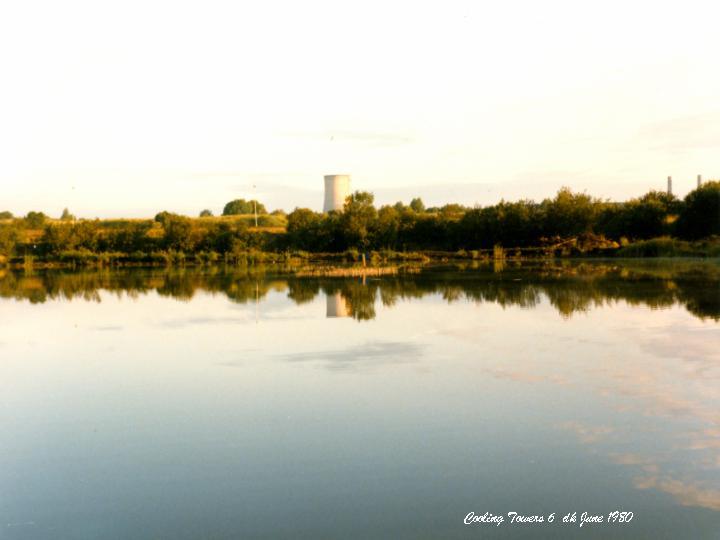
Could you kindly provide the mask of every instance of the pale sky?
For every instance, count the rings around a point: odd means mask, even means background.
[[[204,207],[219,213],[226,201],[255,194],[270,208],[304,206],[321,210],[323,174],[351,173],[354,188],[373,191],[379,204],[421,196],[429,206],[455,202],[471,205],[518,199],[550,197],[563,185],[604,198],[624,199],[665,187],[665,178],[672,174],[676,194],[682,196],[695,187],[697,173],[707,179],[720,177],[720,44],[717,37],[720,12],[717,2],[509,2],[312,2],[183,2],[175,1],[107,2],[3,2],[0,6],[0,209],[22,214],[35,209],[57,216],[65,206],[78,216],[150,216],[163,209],[195,215]]]

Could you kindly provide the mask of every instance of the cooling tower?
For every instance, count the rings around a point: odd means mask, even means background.
[[[336,211],[342,211],[344,207],[346,197],[350,195],[350,175],[324,175],[325,192],[323,212]]]

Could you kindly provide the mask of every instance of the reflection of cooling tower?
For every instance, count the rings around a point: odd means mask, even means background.
[[[348,317],[350,314],[345,298],[338,292],[333,295],[327,294],[327,307],[326,316],[327,318],[338,317]]]
[[[350,195],[350,175],[324,175],[325,192],[323,212],[336,211],[342,211],[344,207],[346,197]]]

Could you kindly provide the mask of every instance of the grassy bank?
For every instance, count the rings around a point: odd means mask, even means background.
[[[662,237],[653,239],[631,243],[618,249],[614,256],[623,257],[720,257],[720,238],[716,237],[708,239],[692,242],[680,240],[668,237]]]
[[[41,255],[28,255],[8,257],[0,257],[0,266],[14,268],[128,267],[134,266],[157,267],[272,264],[289,264],[312,263],[320,265],[354,265],[376,268],[399,263],[421,263],[456,261],[529,260],[539,259],[594,258],[720,257],[720,236],[693,242],[664,237],[631,243],[620,246],[616,244],[583,244],[572,240],[551,246],[520,248],[504,248],[497,246],[492,249],[446,251],[429,250],[419,251],[404,251],[382,250],[363,253],[354,249],[336,253],[314,253],[303,251],[265,251],[253,249],[220,253],[213,251],[202,251],[187,253],[177,250],[126,253],[120,252],[95,252],[81,249]]]

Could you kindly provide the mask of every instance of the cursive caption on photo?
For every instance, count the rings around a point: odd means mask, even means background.
[[[469,512],[464,519],[464,525],[487,525],[499,527],[506,524],[519,526],[551,524],[559,523],[580,528],[590,526],[624,524],[630,523],[634,517],[633,512],[616,510],[605,514],[592,514],[588,512],[571,512],[564,514],[551,513],[546,515],[524,515],[514,511],[510,511],[505,514],[494,514],[487,512],[480,514]]]

